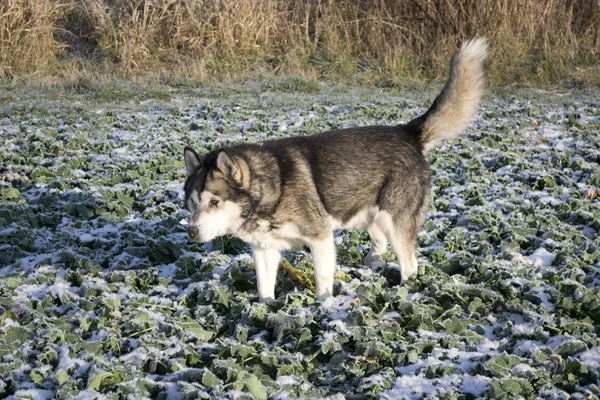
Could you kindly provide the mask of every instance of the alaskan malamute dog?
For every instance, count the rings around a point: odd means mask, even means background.
[[[404,125],[390,126],[369,126],[330,131],[316,135],[285,138],[256,144],[242,144],[212,151],[202,156],[187,146],[184,152],[187,175],[185,186],[185,206],[192,213],[188,226],[189,240],[207,242],[221,235],[231,234],[252,245],[260,301],[273,299],[277,272],[282,250],[299,245],[308,245],[312,253],[316,285],[316,294],[321,301],[332,294],[336,261],[336,252],[333,233],[335,229],[366,229],[372,241],[372,247],[364,261],[366,265],[381,258],[389,242],[399,261],[403,282],[416,273],[415,241],[417,233],[421,228],[430,200],[430,168],[424,154],[438,142],[458,136],[469,124],[477,109],[484,87],[484,62],[487,56],[487,41],[481,38],[465,42],[452,59],[449,79],[441,93],[427,112]]]

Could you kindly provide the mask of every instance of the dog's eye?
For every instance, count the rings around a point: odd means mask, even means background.
[[[214,199],[209,202],[209,208],[216,208],[218,206],[219,202],[219,201]]]

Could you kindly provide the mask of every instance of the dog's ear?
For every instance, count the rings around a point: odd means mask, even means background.
[[[195,173],[202,165],[202,161],[200,157],[196,151],[189,147],[185,147],[184,152],[184,157],[186,168],[186,172],[188,177]]]
[[[220,152],[217,158],[217,167],[223,174],[234,182],[236,186],[248,189],[250,185],[250,171],[247,163],[243,158],[232,155],[228,155],[225,151],[220,151]]]

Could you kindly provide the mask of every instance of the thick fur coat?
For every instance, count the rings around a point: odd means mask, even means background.
[[[259,297],[261,301],[273,299],[277,271],[282,250],[299,245],[308,245],[312,252],[317,295],[321,300],[332,294],[336,259],[333,231],[337,229],[366,229],[372,241],[372,248],[365,260],[366,264],[379,260],[389,243],[396,254],[401,268],[401,277],[404,281],[417,272],[415,249],[416,236],[423,223],[430,199],[430,168],[424,154],[438,142],[458,136],[469,124],[477,109],[484,88],[484,63],[487,56],[486,39],[476,39],[464,43],[452,59],[449,81],[426,113],[404,125],[392,126],[372,126],[329,131],[318,135],[293,137],[253,144],[244,144],[216,150],[202,156],[189,147],[184,150],[188,178],[185,184],[185,207],[192,213],[188,226],[190,240],[205,242],[224,234],[234,235],[251,245],[256,269]]]

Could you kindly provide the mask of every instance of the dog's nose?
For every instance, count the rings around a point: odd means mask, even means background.
[[[198,227],[194,226],[189,226],[187,232],[188,230],[188,235],[189,239],[193,241],[198,240],[199,235],[199,231]]]

